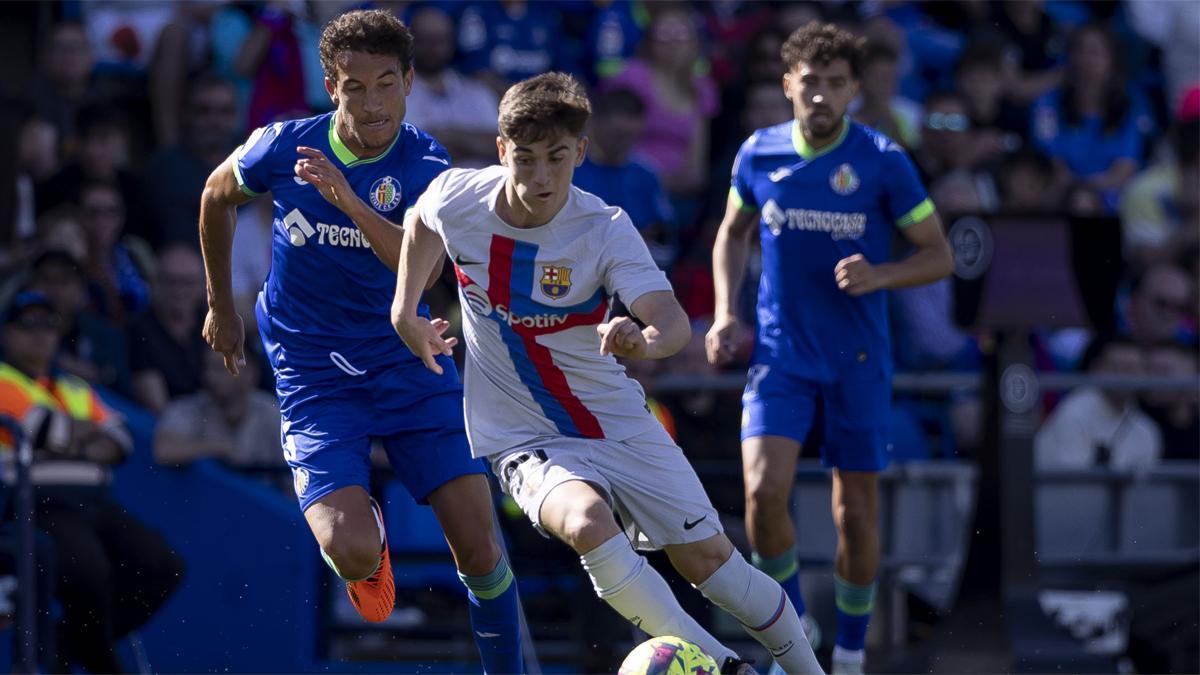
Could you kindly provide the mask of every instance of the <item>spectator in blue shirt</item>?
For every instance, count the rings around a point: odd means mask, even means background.
[[[672,216],[670,204],[655,173],[644,165],[629,158],[634,144],[641,137],[645,124],[645,107],[640,97],[629,89],[619,88],[604,91],[596,101],[591,122],[589,150],[583,164],[574,172],[574,183],[579,187],[600,197],[607,203],[621,207],[643,235],[657,263],[665,268],[675,259],[676,252],[670,239]]]
[[[458,54],[461,72],[478,77],[502,94],[514,82],[552,70],[570,70],[560,50],[565,42],[561,20],[556,10],[544,3],[521,0],[502,0],[498,2],[473,3],[464,8],[458,22]]]
[[[1032,128],[1035,144],[1055,161],[1060,184],[1088,190],[1100,197],[1103,210],[1114,212],[1120,190],[1138,168],[1143,150],[1138,110],[1119,76],[1115,44],[1109,32],[1099,25],[1091,24],[1080,28],[1072,35],[1068,51],[1067,73],[1062,87],[1047,94],[1034,105],[1032,113]]]

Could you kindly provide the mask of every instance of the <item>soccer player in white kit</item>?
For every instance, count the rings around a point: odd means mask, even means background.
[[[475,456],[487,458],[503,486],[540,531],[557,537],[577,551],[598,595],[632,623],[654,636],[675,635],[696,643],[722,664],[722,672],[746,673],[754,670],[683,611],[663,578],[635,550],[665,549],[675,569],[715,604],[734,615],[787,673],[821,672],[796,613],[781,587],[736,552],[691,465],[647,408],[643,390],[613,358],[663,358],[678,352],[690,338],[689,321],[626,213],[571,185],[573,170],[583,161],[588,141],[583,133],[591,108],[582,86],[568,74],[548,73],[512,85],[499,104],[499,165],[477,170],[449,169],[433,181],[407,217],[391,320],[403,340],[430,369],[440,372],[434,356],[450,353],[457,340],[442,337],[447,323],[418,316],[419,297],[443,250],[452,260],[460,291],[467,356],[464,380],[467,433]],[[644,327],[629,317],[608,318],[613,295],[623,300]]]

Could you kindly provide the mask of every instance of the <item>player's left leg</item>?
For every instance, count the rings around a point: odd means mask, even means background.
[[[784,589],[765,573],[749,564],[724,534],[720,519],[696,474],[679,447],[660,428],[612,445],[610,452],[594,457],[612,484],[618,512],[639,547],[664,548],[676,569],[711,601],[735,617],[751,636],[767,648],[787,673],[822,673],[804,632],[801,621]]]
[[[473,635],[486,673],[519,673],[524,671],[517,584],[497,542],[494,527],[492,500],[482,461],[473,458],[464,430],[461,392],[451,385],[443,392],[414,402],[402,392],[392,396],[388,387],[402,376],[381,383],[375,407],[383,420],[377,428],[390,462],[414,499],[433,506],[455,560],[459,575],[467,589]],[[442,367],[453,373],[453,362],[443,357]]]
[[[834,658],[835,672],[861,672],[865,639],[869,620],[873,607],[880,556],[880,545],[878,521],[878,473],[847,471],[835,468],[833,474],[832,509],[838,536],[838,542],[835,563],[835,598],[837,614],[837,631]]]
[[[487,480],[482,474],[465,474],[443,484],[428,495],[428,500],[435,512],[451,550],[460,578],[467,588],[473,634],[487,673],[524,673],[524,665],[521,644],[517,586],[507,561],[498,545],[494,528],[492,497]]]
[[[880,556],[880,540],[878,520],[878,473],[887,466],[887,421],[890,415],[891,395],[890,381],[881,373],[864,372],[824,387],[825,418],[822,457],[825,465],[833,468],[832,513],[838,536],[835,564],[835,597],[837,613],[837,629],[832,664],[834,673],[861,673],[863,669],[865,639],[874,601]]]
[[[787,673],[823,673],[807,639],[800,618],[783,588],[765,573],[749,564],[722,532],[700,541],[664,547],[674,567],[712,602],[738,619],[748,634],[766,647],[779,665]]]

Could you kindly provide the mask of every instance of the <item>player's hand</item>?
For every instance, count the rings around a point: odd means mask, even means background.
[[[886,281],[877,266],[873,266],[862,254],[854,254],[838,262],[834,269],[836,282],[839,289],[852,296],[860,296],[886,287]]]
[[[439,375],[443,374],[443,369],[436,359],[437,355],[451,356],[453,348],[458,342],[455,337],[443,338],[443,335],[450,325],[448,321],[439,318],[430,320],[420,316],[393,318],[393,327],[406,345],[424,364],[430,370]]]
[[[245,366],[244,344],[245,332],[243,321],[235,311],[219,312],[210,307],[206,316],[202,332],[204,339],[214,351],[221,353],[224,358],[225,366],[232,375],[238,375],[240,368]]]
[[[597,331],[601,339],[600,350],[601,355],[612,355],[624,358],[643,358],[647,352],[648,344],[644,335],[636,323],[628,317],[617,317],[612,320],[597,326]]]
[[[296,150],[304,157],[297,160],[294,170],[296,176],[314,186],[327,201],[344,212],[354,198],[354,194],[342,172],[319,150],[299,145]]]
[[[717,365],[725,365],[733,360],[739,348],[741,329],[741,323],[735,316],[726,316],[715,321],[705,336],[705,349],[707,358],[710,364]]]

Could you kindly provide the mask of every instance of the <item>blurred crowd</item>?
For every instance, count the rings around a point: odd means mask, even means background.
[[[853,118],[884,131],[911,153],[945,222],[966,215],[1060,218],[1117,223],[1123,267],[1108,326],[1035,332],[1033,345],[1043,367],[1104,373],[1181,375],[1197,373],[1197,300],[1200,224],[1200,2],[1116,1],[801,2],[592,0],[443,2],[374,2],[401,15],[416,36],[415,80],[405,119],[437,137],[461,167],[495,162],[496,107],[507,85],[551,68],[576,73],[595,93],[590,152],[575,182],[629,212],[694,322],[694,344],[666,362],[630,364],[632,373],[649,386],[664,375],[711,375],[700,344],[712,312],[711,249],[736,149],[750,132],[792,119],[781,83],[780,45],[791,31],[814,19],[837,22],[864,36],[866,57]],[[200,192],[209,173],[257,126],[331,110],[316,50],[320,29],[331,16],[364,3],[326,1],[70,0],[33,13],[36,53],[28,54],[28,77],[0,87],[0,147],[9,159],[0,170],[0,293],[3,359],[35,384],[0,372],[1,411],[22,412],[34,386],[98,388],[124,395],[158,417],[154,456],[169,466],[212,457],[234,466],[283,466],[271,377],[251,353],[249,377],[231,378],[200,337],[205,297],[197,228]],[[1037,444],[1039,467],[1144,466],[1164,458],[1197,459],[1200,425],[1195,392],[1134,396],[1087,389],[1070,393],[1051,410]],[[893,322],[898,370],[976,372],[992,346],[986,333],[961,329],[953,320],[951,282],[894,293]],[[937,400],[899,398],[893,426],[898,459],[970,457],[979,440],[979,401],[966,393]],[[652,406],[690,454],[728,460],[736,448],[738,392],[696,389],[653,399]],[[270,269],[271,200],[259,199],[240,210],[234,248],[234,287],[243,318],[252,322],[254,297]],[[121,435],[112,428],[114,449],[59,448],[60,455],[105,466],[121,458]],[[106,433],[101,402],[93,411],[62,406],[70,417],[91,416],[94,434]],[[454,313],[453,283],[432,290],[433,304]],[[752,322],[755,284],[746,284],[743,311]],[[158,556],[160,573],[179,574],[166,552]],[[108,475],[103,470],[82,483],[102,490]]]

